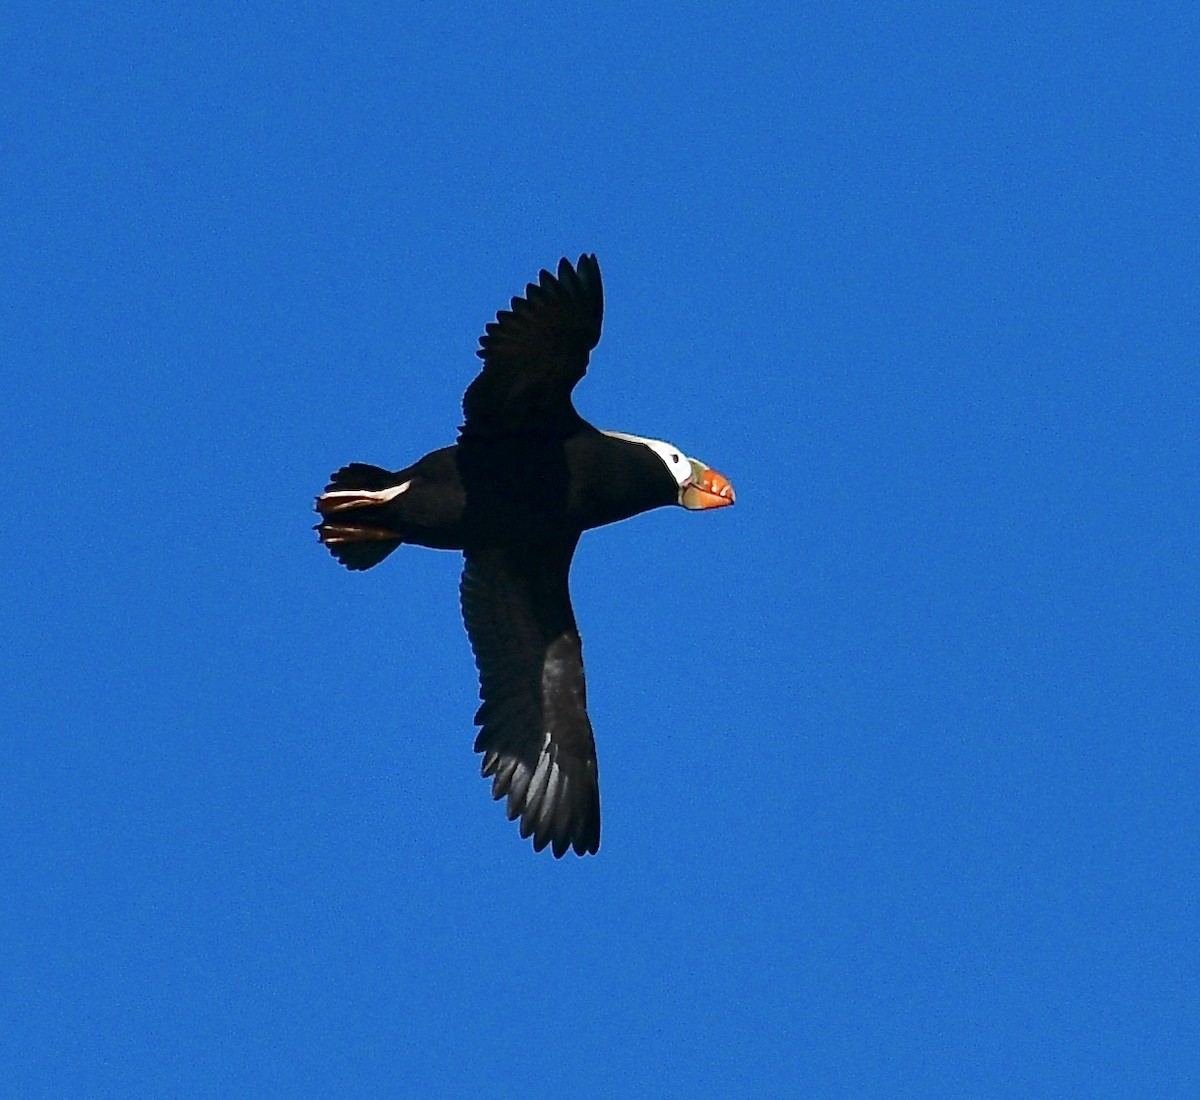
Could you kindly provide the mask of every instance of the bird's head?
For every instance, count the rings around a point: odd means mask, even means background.
[[[658,458],[676,483],[677,489],[676,503],[689,510],[706,510],[732,505],[735,501],[734,489],[726,477],[697,460],[688,457],[671,443],[615,432],[604,432],[608,436],[646,447]]]

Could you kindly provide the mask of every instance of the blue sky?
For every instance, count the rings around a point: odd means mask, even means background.
[[[1200,291],[1197,23],[1191,5],[873,4],[648,5],[9,5],[0,23],[0,222],[7,534],[0,577],[0,858],[0,1078],[10,1096],[417,1095],[1192,1096],[1200,1086],[1197,446]],[[572,572],[603,778],[604,843],[594,860],[535,855],[491,801],[471,749],[478,684],[457,609],[458,557],[407,547],[367,575],[342,572],[314,540],[310,502],[331,470],[352,458],[398,467],[453,439],[481,328],[543,265],[596,251],[607,283],[605,333],[575,400],[598,426],[668,439],[731,477],[738,507],[707,516],[666,509],[586,536]]]

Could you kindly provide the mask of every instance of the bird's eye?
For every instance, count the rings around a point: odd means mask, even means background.
[[[680,460],[680,457],[678,453],[672,453],[671,458],[672,458],[672,462],[677,464]]]

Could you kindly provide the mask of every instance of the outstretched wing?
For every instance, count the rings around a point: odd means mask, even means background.
[[[461,587],[462,611],[480,675],[482,704],[474,720],[481,727],[474,750],[483,753],[482,775],[493,778],[493,798],[507,797],[508,819],[521,817],[521,837],[533,836],[535,851],[550,845],[556,858],[572,847],[577,854],[595,853],[599,847],[600,819],[597,765],[593,733],[587,714],[581,644],[569,598],[568,573],[577,537],[550,543],[467,551]]]
[[[571,402],[571,392],[586,371],[590,352],[600,338],[604,295],[596,256],[584,254],[574,267],[563,257],[555,275],[543,269],[538,282],[528,284],[523,298],[512,298],[511,308],[498,313],[496,321],[488,324],[477,354],[485,364],[464,395],[464,435],[553,434],[571,431],[581,422]]]

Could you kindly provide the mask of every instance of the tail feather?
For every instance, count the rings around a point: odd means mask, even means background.
[[[378,491],[389,487],[396,482],[396,475],[392,472],[371,464],[355,462],[342,467],[331,476],[329,484],[325,488],[325,492],[352,489],[372,491]]]
[[[322,521],[315,528],[321,541],[341,564],[354,572],[369,569],[383,560],[402,543],[403,539],[385,525],[378,509],[379,502],[366,495],[381,492],[397,485],[396,474],[376,466],[363,463],[350,463],[334,473],[322,496],[317,498],[314,509],[322,515]],[[363,500],[354,500],[354,493],[364,493]]]
[[[344,541],[338,536],[338,532],[349,531],[355,532],[362,529],[338,527],[323,523],[315,527],[321,540],[337,561],[351,571],[360,571],[368,569],[379,563],[402,544],[402,540],[395,538],[348,536]]]

